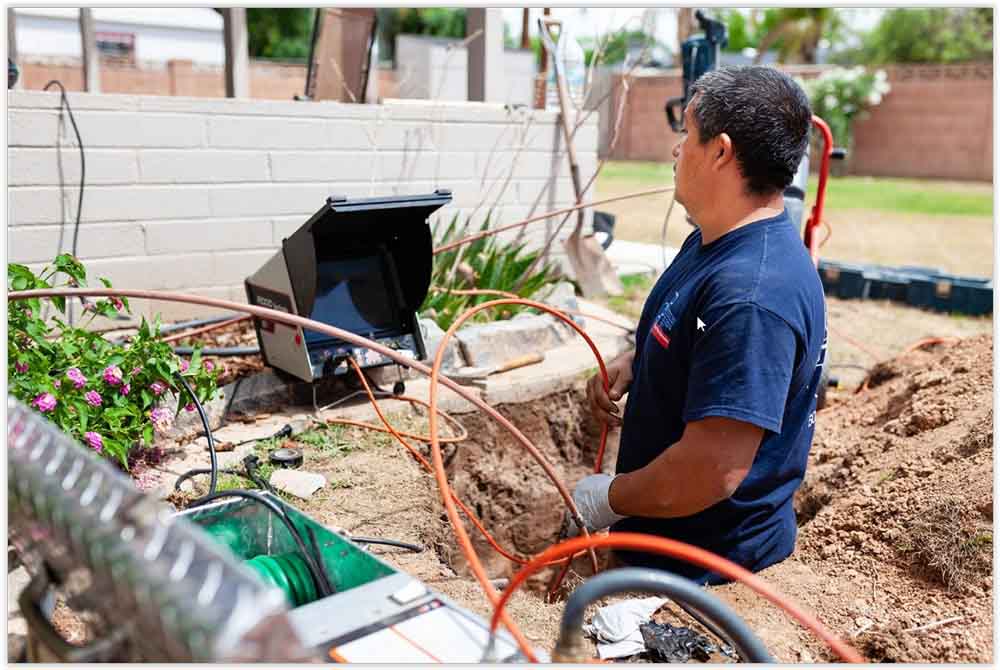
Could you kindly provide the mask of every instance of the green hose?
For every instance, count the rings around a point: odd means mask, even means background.
[[[301,557],[296,553],[290,553],[272,556],[260,555],[249,560],[245,563],[254,570],[268,583],[282,590],[291,604],[296,607],[315,601],[318,597],[310,572]]]

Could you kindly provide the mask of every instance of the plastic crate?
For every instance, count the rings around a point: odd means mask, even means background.
[[[987,279],[976,279],[943,275],[937,275],[926,279],[913,279],[908,286],[907,300],[911,305],[943,312],[952,312],[977,316],[991,314],[993,310],[993,290],[991,281]]]

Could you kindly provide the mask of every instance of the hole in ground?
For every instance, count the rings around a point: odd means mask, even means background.
[[[495,422],[477,412],[456,417],[467,427],[470,437],[458,447],[447,468],[450,481],[459,497],[479,518],[501,547],[523,558],[533,556],[558,541],[567,507],[542,468],[512,436]],[[525,403],[500,405],[496,408],[526,435],[546,458],[570,493],[578,480],[593,472],[602,428],[590,417],[585,405],[585,390],[580,386]],[[495,551],[470,523],[466,527],[486,571],[493,578],[510,577],[521,567]],[[444,515],[434,538],[440,560],[462,576],[471,574]],[[605,466],[613,466],[616,457],[618,436],[616,431],[610,434],[604,460]],[[536,590],[544,589],[553,571],[549,569],[541,572],[528,586]],[[574,562],[574,568],[590,575],[589,560],[582,558]]]

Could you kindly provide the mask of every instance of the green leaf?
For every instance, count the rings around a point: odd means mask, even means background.
[[[142,439],[145,445],[153,445],[153,427],[151,423],[148,423],[142,430]]]

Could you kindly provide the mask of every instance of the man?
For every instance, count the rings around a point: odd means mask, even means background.
[[[597,376],[588,384],[588,402],[595,417],[622,427],[616,475],[591,475],[580,482],[573,495],[589,528],[654,534],[701,546],[755,572],[784,559],[793,551],[797,530],[791,497],[803,479],[815,421],[815,404],[825,350],[825,304],[821,283],[796,226],[787,218],[782,197],[807,148],[812,115],[806,95],[790,77],[774,69],[758,66],[720,69],[703,75],[693,86],[682,139],[673,149],[676,195],[696,227],[649,294],[638,326],[635,350],[609,365],[610,394]],[[616,551],[618,562],[665,569],[702,583],[718,584],[726,580],[697,566],[651,554]],[[622,419],[614,402],[629,393]]]

